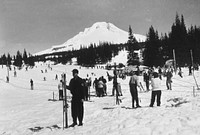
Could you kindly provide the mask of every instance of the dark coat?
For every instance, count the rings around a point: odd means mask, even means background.
[[[149,74],[145,73],[144,73],[143,77],[145,82],[150,80],[150,78]]]
[[[84,82],[82,78],[78,77],[77,78],[73,78],[70,80],[69,87],[70,90],[72,95],[72,100],[75,101],[82,101],[80,100],[84,99]]]
[[[173,76],[172,72],[169,71],[166,73],[167,81],[171,81],[172,76]]]

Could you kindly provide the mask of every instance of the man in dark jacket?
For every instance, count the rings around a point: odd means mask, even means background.
[[[70,81],[69,86],[69,90],[70,90],[72,95],[71,108],[72,116],[73,120],[73,124],[70,126],[73,127],[76,125],[77,125],[77,117],[79,121],[79,126],[82,126],[83,124],[82,122],[83,120],[84,107],[83,104],[84,98],[83,79],[78,76],[78,71],[77,69],[73,69],[72,71],[73,75],[73,77]]]

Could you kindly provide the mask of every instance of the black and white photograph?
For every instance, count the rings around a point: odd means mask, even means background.
[[[200,135],[200,73],[199,69],[200,59],[200,0],[0,0],[0,135]]]

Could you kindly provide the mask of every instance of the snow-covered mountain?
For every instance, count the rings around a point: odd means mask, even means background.
[[[94,24],[89,28],[84,28],[86,29],[82,32],[81,32],[75,36],[64,43],[60,45],[52,46],[52,48],[39,52],[33,55],[51,54],[52,53],[65,51],[72,50],[77,50],[81,48],[82,47],[80,46],[85,47],[89,46],[92,42],[93,45],[94,43],[97,45],[100,43],[105,42],[117,44],[120,43],[126,43],[128,40],[128,32],[125,31],[120,29],[111,23],[103,22],[98,22]],[[136,39],[138,42],[142,42],[146,40],[146,36],[145,36],[138,34],[133,34]]]

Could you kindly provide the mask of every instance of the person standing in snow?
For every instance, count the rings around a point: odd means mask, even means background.
[[[98,83],[98,93],[99,93],[98,97],[103,97],[103,94],[104,84],[101,77],[100,76]]]
[[[181,67],[179,67],[178,75],[182,78],[183,78],[182,72],[183,73],[181,69]]]
[[[32,79],[30,80],[31,90],[33,90],[33,80]]]
[[[119,96],[118,86],[117,77],[117,71],[115,69],[113,72],[114,75],[113,80],[113,84],[112,95],[113,97],[116,90],[116,95]]]
[[[106,79],[102,76],[102,80],[104,84],[103,93],[104,96],[107,95],[107,87],[106,83],[107,83]]]
[[[158,69],[159,77],[162,81],[162,68],[160,66]]]
[[[17,75],[17,73],[15,69],[14,71],[14,77],[18,76]]]
[[[58,80],[58,75],[56,73],[55,80]]]
[[[149,87],[150,75],[148,71],[145,71],[143,75],[143,79],[146,85],[146,91],[149,91]]]
[[[71,92],[72,96],[71,107],[72,117],[73,121],[72,125],[69,126],[71,127],[75,127],[73,126],[77,125],[77,117],[79,121],[79,126],[82,126],[83,125],[82,120],[83,122],[84,106],[83,104],[84,100],[84,90],[83,88],[84,84],[83,79],[78,76],[79,71],[77,69],[73,69],[72,71],[73,75],[73,77],[70,81],[69,86],[67,87]]]
[[[88,84],[87,83],[88,79],[86,78],[87,79],[83,79],[84,85],[83,87],[84,91],[84,100],[87,101],[88,101],[88,96],[89,98],[88,91]]]
[[[96,96],[98,96],[99,95],[98,90],[98,79],[96,77],[93,83],[93,88],[95,88]]]
[[[134,73],[133,71],[133,74],[130,79],[129,83],[131,96],[132,96],[132,108],[135,108],[134,103],[135,101],[136,103],[136,107],[141,107],[139,104],[138,94],[137,87],[139,84],[139,78],[138,77],[139,73],[138,72]]]
[[[161,102],[161,81],[159,77],[159,75],[156,71],[155,73],[154,71],[153,76],[151,79],[152,91],[151,98],[150,107],[153,107],[155,100],[155,96],[157,99],[157,106],[160,106]]]
[[[190,65],[189,68],[189,75],[192,75],[192,65]]]
[[[172,79],[172,75],[173,77],[172,70],[171,72],[169,68],[166,73],[166,85],[168,90],[172,90],[172,85],[171,87]]]
[[[63,100],[63,86],[62,81],[61,79],[59,85],[58,83],[59,96],[59,100]]]

